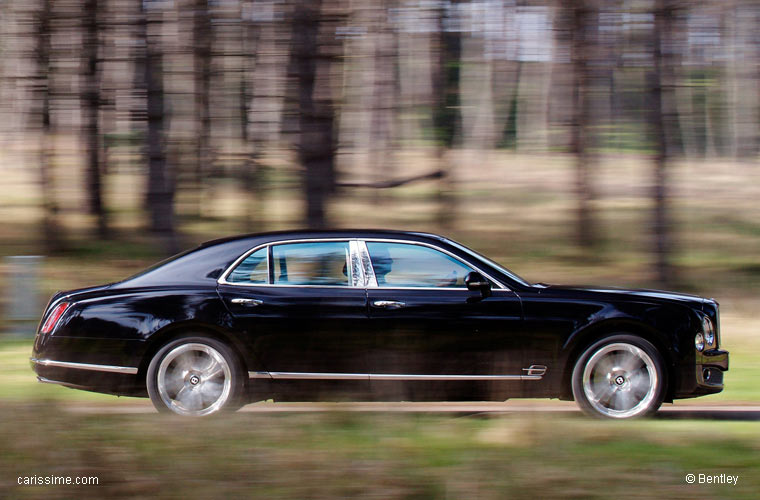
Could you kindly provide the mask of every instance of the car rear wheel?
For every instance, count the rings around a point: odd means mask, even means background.
[[[658,410],[663,400],[666,384],[666,373],[661,355],[651,343],[641,338],[629,335],[615,335],[601,340],[590,346],[577,360],[572,375],[572,392],[581,409],[594,416],[608,418],[630,418],[650,415]]]
[[[243,371],[237,356],[227,345],[214,339],[203,337],[185,337],[170,342],[157,352],[151,361],[147,373],[147,387],[150,398],[156,408],[160,411],[168,411],[187,416],[205,416],[225,410],[234,410],[240,407],[244,390]]]

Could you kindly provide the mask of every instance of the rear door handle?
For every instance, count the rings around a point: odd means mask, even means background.
[[[378,300],[373,302],[373,306],[377,307],[389,309],[396,309],[405,307],[406,305],[404,302],[387,300]]]
[[[234,298],[229,302],[236,305],[241,305],[247,307],[254,307],[263,304],[263,301],[258,299],[242,298]]]

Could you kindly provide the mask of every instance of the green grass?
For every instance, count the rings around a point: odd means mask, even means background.
[[[760,458],[760,438],[753,423],[693,421],[596,422],[580,417],[532,416],[503,416],[494,418],[340,413],[275,415],[239,414],[199,420],[153,415],[73,415],[52,403],[29,405],[7,405],[0,409],[0,442],[5,443],[0,458],[0,496],[20,498],[122,497],[153,496],[164,498],[380,498],[387,499],[480,498],[695,498],[755,498],[760,484],[756,466]],[[98,476],[98,486],[17,486],[17,477],[31,475]],[[684,479],[688,472],[739,475],[738,485],[687,485]]]

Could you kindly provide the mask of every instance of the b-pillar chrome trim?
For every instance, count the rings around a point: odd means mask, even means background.
[[[356,240],[349,240],[349,256],[351,267],[351,285],[354,287],[364,287],[365,285],[367,273],[360,257],[360,248],[363,242]]]
[[[422,374],[385,374],[363,373],[321,373],[299,372],[282,372],[252,371],[248,372],[249,378],[256,379],[285,380],[355,380],[378,381],[472,381],[516,381],[541,380],[545,371],[545,366],[544,371],[539,374],[526,369],[527,375],[474,375]]]
[[[360,240],[356,242],[357,253],[356,251],[356,257],[361,263],[362,270],[365,277],[365,281],[364,286],[374,288],[378,287],[378,283],[374,271],[368,249],[364,240]]]
[[[85,370],[134,375],[138,373],[138,368],[134,367],[130,367],[82,363],[61,361],[45,359],[30,358],[30,362],[43,366],[47,366],[65,368]]]

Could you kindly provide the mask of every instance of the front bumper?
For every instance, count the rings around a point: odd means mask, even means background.
[[[717,349],[711,349],[697,355],[696,370],[697,386],[695,395],[701,395],[717,393],[722,391],[724,387],[723,380],[723,373],[729,369],[729,355],[728,351]]]

